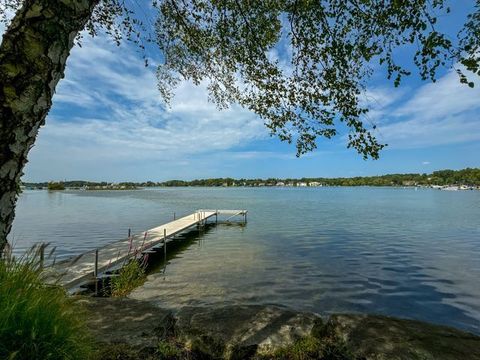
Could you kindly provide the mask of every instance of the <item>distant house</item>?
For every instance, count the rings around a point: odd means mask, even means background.
[[[322,186],[322,184],[318,182],[311,182],[310,181],[309,186],[314,187]]]
[[[308,185],[308,184],[304,182],[301,182],[297,183],[297,186],[300,187],[307,187]]]
[[[277,181],[276,186],[285,186],[285,183],[283,182],[278,182]]]

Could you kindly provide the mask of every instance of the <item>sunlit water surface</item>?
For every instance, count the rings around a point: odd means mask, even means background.
[[[56,255],[62,259],[125,237],[128,228],[140,232],[171,220],[175,211],[178,217],[199,208],[226,209],[249,209],[247,226],[221,225],[209,227],[201,233],[195,231],[188,246],[169,261],[164,273],[160,270],[150,275],[145,285],[133,293],[133,297],[152,300],[165,307],[177,308],[185,305],[226,304],[278,304],[322,314],[337,312],[369,312],[410,318],[450,325],[480,334],[480,191],[453,192],[424,189],[365,188],[167,188],[130,191],[90,191],[67,192],[25,191],[19,199],[16,218],[11,236],[18,253],[39,240],[57,246]]]

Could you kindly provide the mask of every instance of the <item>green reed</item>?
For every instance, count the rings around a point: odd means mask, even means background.
[[[45,283],[46,276],[43,267],[43,257],[39,256],[39,247],[35,247],[19,258],[11,257],[0,259],[0,359],[88,359],[91,351],[90,340],[83,320],[84,316],[82,311],[60,286]]]

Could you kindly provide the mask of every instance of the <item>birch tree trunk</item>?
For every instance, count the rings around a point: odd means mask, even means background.
[[[52,105],[52,99],[57,83],[64,75],[66,61],[78,32],[82,30],[90,17],[98,0],[26,0],[22,8],[18,11],[4,35],[0,50],[0,256],[5,246],[14,218],[18,184],[27,160],[27,155],[34,143],[39,129],[45,122],[46,116]]]

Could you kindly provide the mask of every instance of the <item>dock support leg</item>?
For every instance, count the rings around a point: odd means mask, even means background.
[[[99,251],[97,248],[95,251],[94,274],[95,288],[95,296],[99,295],[98,294],[98,257]]]
[[[129,227],[128,232],[128,237],[130,240],[131,234],[131,230]]]
[[[164,229],[164,260],[166,264],[166,257],[167,253],[166,244],[166,229]]]
[[[174,212],[173,215],[173,219],[175,222],[176,218],[176,212]],[[177,236],[173,235],[173,239],[175,239],[175,237]]]

